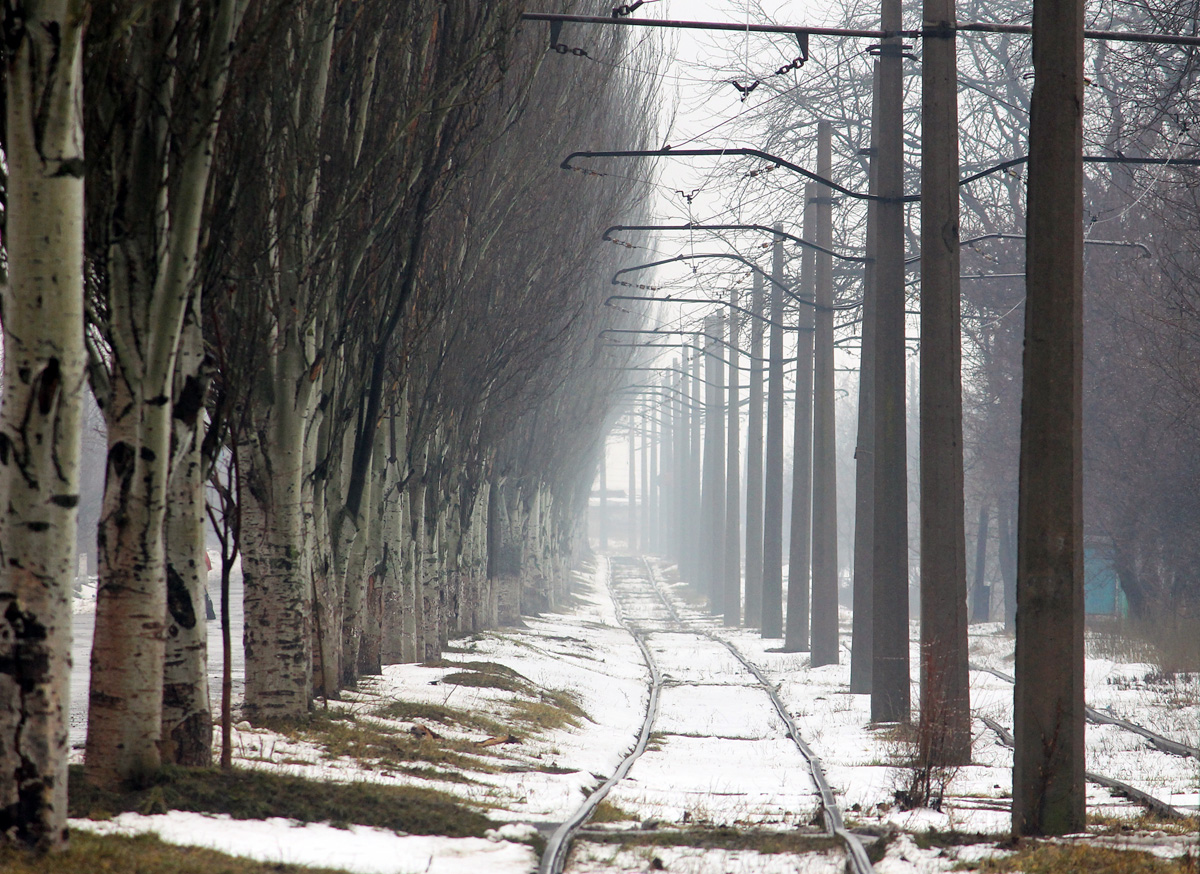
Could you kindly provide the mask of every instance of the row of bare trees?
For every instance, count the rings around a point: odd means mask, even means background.
[[[658,121],[648,87],[660,58],[652,42],[633,46],[619,29],[587,31],[588,55],[548,50],[544,29],[520,25],[521,0],[423,4],[321,0],[186,0],[164,4],[13,3],[6,18],[4,395],[0,418],[0,763],[0,831],[4,840],[46,849],[65,842],[67,689],[82,397],[89,382],[106,424],[107,464],[98,531],[77,531],[80,542],[96,537],[99,575],[85,770],[88,781],[110,788],[146,779],[164,763],[209,765],[213,750],[205,623],[205,510],[220,530],[225,574],[239,551],[245,583],[245,718],[293,718],[388,663],[436,658],[451,635],[503,623],[562,598],[602,434],[621,375],[595,349],[599,330],[639,322],[640,313],[602,307],[604,278],[620,265],[620,250],[595,246],[603,226],[640,215],[647,190],[639,169],[581,188],[565,183],[556,163],[571,149],[618,142],[644,148]],[[634,57],[637,74],[614,62]]]

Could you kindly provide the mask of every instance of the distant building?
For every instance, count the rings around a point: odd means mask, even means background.
[[[1086,615],[1125,616],[1128,612],[1128,606],[1120,584],[1120,578],[1115,566],[1113,547],[1110,539],[1101,537],[1089,537],[1085,539],[1084,552],[1085,594],[1085,611]]]

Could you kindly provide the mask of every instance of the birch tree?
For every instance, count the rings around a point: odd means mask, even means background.
[[[203,630],[203,573],[197,559],[202,529],[193,510],[184,541],[191,544],[168,569],[164,541],[167,490],[175,451],[188,452],[203,400],[200,353],[179,354],[186,313],[200,310],[194,274],[216,129],[233,38],[243,7],[235,0],[214,3],[108,4],[94,16],[88,55],[88,123],[93,142],[105,144],[88,155],[88,254],[94,276],[90,381],[107,421],[108,454],[104,498],[98,535],[99,579],[89,702],[86,774],[92,783],[109,787],[145,777],[159,768],[163,738],[164,643],[169,627]],[[201,736],[207,724],[207,692],[202,647],[180,647],[171,684],[176,715],[168,720],[168,750],[188,750],[182,758],[207,761],[208,742],[175,743],[176,727],[198,718]],[[195,506],[202,479],[195,472],[183,477]]]
[[[44,851],[66,844],[68,724],[73,578],[77,521],[80,431],[86,360],[83,338],[83,170],[82,55],[88,4],[79,0],[7,3],[4,18],[6,116],[3,148],[7,167],[4,241],[7,272],[3,279],[3,401],[0,410],[0,593],[0,774],[0,841]]]

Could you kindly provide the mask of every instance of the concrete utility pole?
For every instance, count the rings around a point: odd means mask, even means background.
[[[762,638],[779,638],[783,636],[782,597],[782,514],[783,492],[783,337],[782,333],[783,269],[782,225],[776,223],[772,249],[772,282],[769,317],[772,324],[770,333],[764,499]]]
[[[871,717],[874,722],[907,722],[910,716],[908,613],[908,502],[905,397],[905,287],[903,221],[903,138],[902,39],[898,35],[883,40],[880,55],[879,195],[883,198],[878,204],[879,228],[877,266],[875,390],[874,571],[872,623],[873,631]],[[901,27],[901,0],[883,0],[881,22],[883,31],[896,33]]]
[[[801,256],[800,295],[808,304],[801,303],[798,311],[796,382],[793,427],[792,488],[788,591],[784,650],[792,652],[808,651],[810,647],[810,583],[812,520],[812,471],[814,343],[816,288],[815,251],[805,246]],[[803,232],[811,238],[816,236],[816,184],[809,181],[805,186]]]
[[[689,503],[688,510],[688,549],[692,571],[689,582],[702,591],[705,584],[707,554],[704,548],[704,515],[702,511],[702,461],[703,457],[702,428],[702,418],[703,400],[701,396],[700,363],[702,343],[700,335],[693,335],[693,346],[689,395],[691,423],[689,466],[687,481]]]
[[[688,573],[690,554],[688,541],[689,533],[688,515],[691,506],[688,497],[688,468],[691,449],[689,438],[689,412],[687,408],[687,393],[686,378],[683,374],[687,366],[686,357],[676,360],[675,367],[681,372],[674,374],[673,385],[675,389],[675,436],[676,444],[673,469],[675,505],[674,514],[674,535],[673,546],[680,576],[683,580],[690,578]]]
[[[636,493],[636,424],[635,415],[631,410],[629,414],[628,478],[628,548],[631,554],[637,554],[637,533],[638,529],[637,520]]]
[[[942,765],[967,765],[971,755],[963,482],[959,225],[959,163],[955,0],[924,0],[924,30],[922,59],[920,441],[920,501],[921,691],[919,744],[923,760]]]
[[[746,489],[745,563],[745,625],[758,627],[762,619],[763,549],[763,341],[763,276],[756,271],[753,275],[753,283],[750,309],[753,315],[751,322],[749,401],[746,449],[747,484]]]
[[[654,417],[647,411],[642,414],[642,496],[642,552],[654,553],[654,519],[656,500],[654,494],[654,455],[656,447],[655,424]]]
[[[1035,78],[1031,106],[1026,266],[1026,316],[1019,486],[1014,781],[1012,814],[1014,835],[1058,835],[1083,830],[1085,823],[1084,760],[1084,637],[1082,507],[1082,289],[1083,273],[1082,198],[1083,0],[1035,0],[1033,14],[1033,58]]]
[[[659,402],[659,447],[654,456],[654,490],[658,500],[654,523],[655,554],[664,557],[670,556],[672,552],[671,525],[671,511],[674,506],[671,493],[671,455],[674,448],[674,434],[672,430],[674,415],[674,406],[670,398],[671,384],[671,375],[663,375],[662,386],[668,395]]]
[[[705,407],[704,462],[702,509],[705,521],[702,527],[706,541],[704,584],[704,590],[709,599],[710,613],[719,613],[724,590],[723,581],[724,563],[725,459],[724,436],[724,362],[719,345],[713,340],[705,337]],[[721,319],[713,315],[705,320],[705,333],[711,337],[721,337]]]
[[[815,353],[813,427],[813,500],[811,665],[815,667],[838,663],[837,529],[835,397],[833,347],[833,299],[832,258],[825,252],[817,252],[816,263]],[[828,251],[832,248],[832,190],[825,186],[818,186],[816,199],[817,243]],[[832,177],[832,126],[827,120],[818,123],[818,174],[827,179]]]
[[[877,273],[875,260],[878,252],[878,207],[876,201],[868,201],[866,247],[867,261],[864,272],[857,443],[855,454],[856,474],[852,636],[850,692],[862,694],[870,692],[872,687],[872,607],[874,532],[874,437]],[[878,195],[878,135],[880,120],[880,102],[879,63],[875,62],[873,72],[872,121],[869,154],[869,194]]]
[[[731,308],[728,313],[729,331],[729,373],[727,401],[727,429],[724,588],[722,601],[724,626],[738,626],[741,621],[740,475],[740,406],[737,344],[738,338],[738,324],[737,313],[738,295],[735,285],[730,291]]]
[[[651,458],[653,451],[652,417],[644,410],[642,416],[641,439],[642,450],[641,461],[641,479],[642,483],[641,504],[641,527],[640,536],[641,552],[650,553],[653,549],[651,538],[652,526],[653,484],[651,472]]]

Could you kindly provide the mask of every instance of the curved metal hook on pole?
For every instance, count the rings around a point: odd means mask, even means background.
[[[685,348],[690,348],[701,354],[707,354],[703,348],[686,342],[671,344],[637,343],[619,343],[612,342],[604,344],[604,348],[614,348],[672,349],[677,350]],[[741,355],[753,361],[764,363],[768,363],[770,359],[751,355],[740,350],[735,350]],[[785,370],[790,367],[794,369],[795,365],[795,358],[790,358],[784,361]],[[751,372],[753,368],[740,364],[736,367],[741,371]],[[624,367],[623,369],[652,369],[657,370],[665,368],[648,368]]]
[[[1140,249],[1143,253],[1140,257],[1151,257],[1151,253],[1148,247],[1141,243],[1115,240],[1090,240],[1084,239],[1084,245],[1107,247],[1128,248]],[[989,233],[959,241],[960,248],[988,240],[1013,240],[1026,241],[1026,235],[1001,233]],[[905,266],[919,263],[920,255],[905,258]],[[960,278],[976,279],[981,278],[999,278],[991,276],[984,277],[967,275]],[[1025,274],[1014,274],[1013,276],[1023,276]]]
[[[579,170],[570,163],[573,158],[586,157],[632,157],[684,156],[707,157],[742,156],[756,157],[770,162],[775,166],[787,169],[853,199],[892,202],[891,198],[854,191],[778,156],[753,148],[705,149],[668,148],[645,150],[579,151],[571,153],[561,162],[560,167],[566,170]],[[899,202],[919,202],[920,195],[907,195],[894,199]]]
[[[797,244],[840,260],[858,263],[868,263],[871,259],[865,256],[847,255],[821,246],[786,232],[762,225],[752,224],[726,224],[710,225],[691,222],[677,225],[618,225],[607,227],[602,236],[605,241],[616,242],[610,235],[613,231],[693,230],[729,231],[734,230],[753,230],[780,236]]]
[[[743,256],[733,253],[697,253],[673,256],[669,258],[621,269],[614,273],[611,284],[645,289],[647,287],[624,282],[617,278],[623,274],[671,263],[693,259],[725,259],[736,260],[742,263],[752,271],[778,287],[786,294],[805,303],[809,302],[797,297],[787,285],[776,281],[771,275]]]
[[[699,331],[678,329],[660,329],[605,329],[599,332],[597,339],[603,338],[607,334],[625,333],[638,334],[676,335],[687,336],[704,337],[751,359],[750,354],[729,343],[722,338]],[[783,326],[789,330],[800,330],[796,327]],[[753,360],[766,361],[762,358]]]
[[[777,323],[731,302],[718,299],[673,297],[664,297],[625,295],[610,295],[604,302],[604,306],[616,306],[611,302],[617,300],[655,302],[688,303],[693,304],[713,304],[742,313],[750,317],[758,319],[764,323],[782,330],[797,330],[797,327]]]
[[[690,378],[690,373],[676,368],[664,366],[660,367],[628,366],[614,366],[610,368],[615,370],[632,371],[670,372],[677,373]],[[723,387],[716,383],[710,382],[701,378],[697,378],[699,382],[716,387]]]
[[[701,412],[705,410],[704,405],[698,405],[685,393],[669,385],[633,384],[620,389],[615,393],[620,394],[631,393],[635,396],[656,395],[670,402],[679,404],[692,411]]]
[[[1193,167],[1200,166],[1200,159],[1194,158],[1168,158],[1109,156],[1091,156],[1086,155],[1082,157],[1083,163],[1134,165],[1171,166],[1188,166]],[[964,185],[998,172],[1027,163],[1029,159],[1027,155],[1005,161],[977,172],[960,180],[959,185]]]

